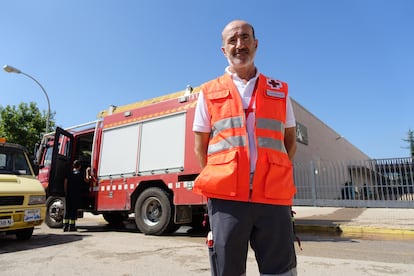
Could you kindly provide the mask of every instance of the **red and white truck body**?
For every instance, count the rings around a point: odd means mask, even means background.
[[[61,227],[64,203],[63,181],[74,159],[80,160],[83,168],[91,167],[95,179],[84,190],[82,198],[82,210],[102,215],[110,223],[118,223],[131,214],[135,214],[135,219],[138,229],[143,233],[157,235],[175,231],[180,225],[187,224],[200,225],[205,211],[206,198],[192,192],[194,180],[201,170],[194,153],[194,138],[192,127],[196,102],[198,94],[191,87],[183,91],[157,98],[120,107],[113,107],[100,113],[96,121],[65,129],[57,128],[55,133],[45,136],[39,149],[37,156],[40,167],[38,178],[46,189],[48,197],[46,223],[51,227]]]

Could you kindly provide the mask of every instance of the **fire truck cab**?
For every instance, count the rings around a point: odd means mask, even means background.
[[[90,166],[94,178],[92,182],[85,185],[82,197],[82,210],[96,214],[101,214],[108,223],[119,223],[134,213],[137,229],[146,234],[159,235],[173,232],[185,223],[200,227],[205,211],[206,198],[192,192],[193,182],[201,170],[194,154],[194,139],[192,128],[195,107],[198,93],[194,93],[196,89],[188,88],[184,91],[120,107],[113,107],[98,114],[98,120],[65,129],[57,128],[54,134],[45,136],[37,153],[38,163],[40,168],[38,177],[47,192],[47,203],[46,222],[48,226],[53,228],[62,226],[64,207],[63,181],[72,163],[76,158],[80,161],[84,170]]]

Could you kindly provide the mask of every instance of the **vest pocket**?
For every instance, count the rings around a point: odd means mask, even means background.
[[[231,100],[232,96],[229,90],[219,90],[221,91],[216,91],[208,93],[204,95],[207,100],[207,104],[209,102],[214,105],[214,112],[210,110],[210,114],[216,117],[217,118],[226,118],[228,114],[232,114],[235,112],[234,107],[234,103],[232,99]]]
[[[266,177],[265,184],[265,197],[275,199],[280,199],[287,200],[292,199],[296,191],[294,184],[293,175],[293,167],[291,161],[286,157],[282,157],[278,156],[268,155],[269,169]]]
[[[221,153],[214,156],[214,155],[209,157],[206,167],[202,170],[200,174],[195,181],[196,188],[202,191],[211,194],[233,196],[237,196],[237,185],[238,181],[237,166],[237,151],[232,151],[225,154]]]

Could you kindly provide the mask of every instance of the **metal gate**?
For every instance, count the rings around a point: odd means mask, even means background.
[[[294,163],[294,175],[297,191],[294,202],[295,205],[310,206],[329,206],[352,207],[379,207],[410,208],[414,208],[414,170],[412,158],[396,158],[392,159],[380,159],[345,161],[312,161],[308,163]]]

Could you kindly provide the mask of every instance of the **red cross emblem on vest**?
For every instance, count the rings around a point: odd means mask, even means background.
[[[282,87],[282,83],[279,81],[278,81],[271,79],[267,79],[267,84],[273,88],[274,89],[281,89]]]

